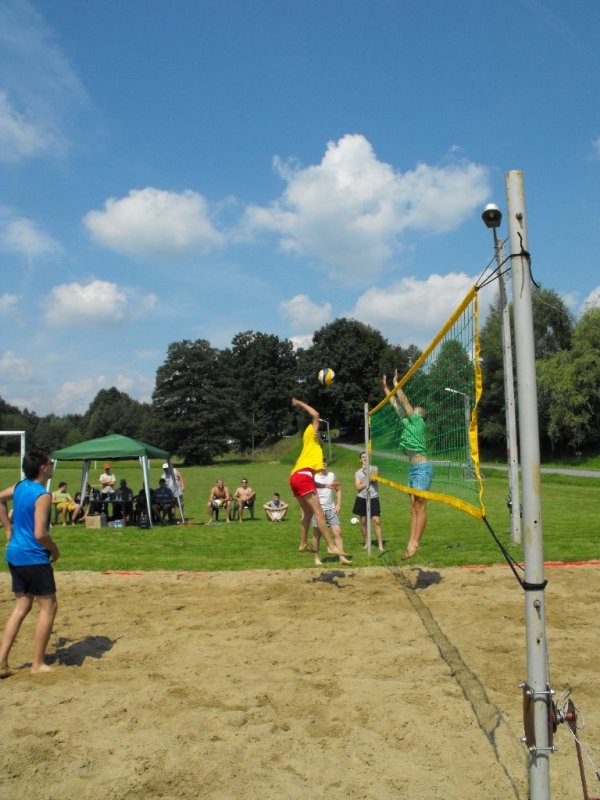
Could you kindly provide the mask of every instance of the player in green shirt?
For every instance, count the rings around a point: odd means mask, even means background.
[[[428,457],[426,443],[425,409],[421,406],[413,407],[402,389],[398,388],[398,372],[394,372],[394,387],[397,393],[389,399],[400,419],[402,428],[400,446],[407,454],[409,461],[409,487],[422,491],[429,491],[433,478],[433,467]],[[417,551],[427,523],[427,499],[421,496],[410,494],[410,531],[407,547],[401,558],[405,560],[413,557]],[[382,383],[386,396],[390,393],[386,375],[383,375]]]

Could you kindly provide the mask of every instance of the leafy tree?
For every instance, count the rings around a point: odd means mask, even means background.
[[[569,349],[573,330],[573,316],[560,296],[555,291],[541,288],[536,288],[532,293],[532,307],[536,361],[550,356],[562,350]]]
[[[600,418],[600,308],[594,308],[584,313],[574,328],[571,349],[558,352],[538,364],[538,383],[541,399],[546,409],[548,417],[547,431],[552,449],[573,453],[582,450],[595,450],[600,444],[600,430],[597,423]]]
[[[239,400],[236,413],[233,417],[230,429],[233,437],[239,441],[241,451],[249,449],[253,441],[260,443],[278,439],[288,425],[291,414],[290,399],[295,391],[297,376],[296,357],[290,340],[282,340],[272,334],[247,331],[238,333],[233,339],[231,349],[223,352],[223,360],[228,365],[232,380],[233,392]]]
[[[406,348],[396,345],[387,345],[383,353],[379,367],[379,371],[380,375],[386,374],[388,377],[388,382],[391,388],[392,378],[396,369],[400,378],[409,370],[412,365],[421,355],[421,351],[414,344]]]
[[[27,410],[21,411],[16,407],[9,404],[0,397],[0,430],[5,431],[25,431],[26,441],[28,446],[35,442],[35,435],[39,421],[39,417],[33,412]],[[18,436],[12,437],[0,437],[0,454],[19,454],[20,450],[20,440]]]
[[[237,410],[242,401],[232,391],[230,365],[217,349],[211,347],[207,340],[186,340],[169,345],[166,362],[158,368],[152,412],[156,436],[156,444],[180,456],[186,464],[210,464],[215,456],[227,452],[230,433]]]
[[[478,421],[479,425],[479,434],[482,444],[493,447],[505,446],[506,438],[503,351],[502,328],[502,317],[500,307],[500,299],[498,295],[491,307],[488,316],[480,333],[481,356],[482,360],[481,364],[483,384],[483,391],[479,407]]]
[[[480,335],[482,363],[483,393],[479,410],[479,431],[482,444],[493,447],[505,446],[506,438],[502,322],[499,296],[491,307]],[[538,369],[543,361],[557,353],[570,348],[573,325],[573,318],[564,302],[556,292],[540,288],[532,291],[532,309],[536,360]],[[540,430],[544,442],[548,423],[548,414],[545,398],[540,396]],[[513,344],[515,340],[511,306],[510,313]],[[513,369],[516,369],[516,353],[513,345]],[[518,402],[518,391],[515,372],[515,383]]]
[[[427,373],[422,374],[420,384],[421,395],[413,390],[411,400],[412,405],[424,405],[428,412],[428,436],[431,442],[435,441],[437,450],[447,449],[451,431],[458,431],[460,442],[465,430],[465,402],[469,411],[473,409],[474,397],[474,368],[472,360],[460,342],[451,338],[441,345],[435,359],[429,366]]]
[[[113,388],[100,390],[90,405],[83,418],[83,428],[86,439],[99,438],[114,433],[140,439],[143,431],[145,418],[149,413],[149,406],[132,398],[126,393]]]
[[[330,422],[330,427],[347,427],[354,431],[363,430],[364,403],[368,402],[371,407],[381,400],[381,378],[380,365],[388,344],[379,331],[365,324],[352,319],[340,318],[318,330],[314,335],[312,348],[298,352],[299,370],[299,381],[304,387],[299,393]],[[335,382],[328,387],[322,387],[317,380],[318,370],[324,367],[332,368],[336,373]]]
[[[40,419],[36,429],[35,441],[36,446],[49,452],[61,448],[67,444],[70,427],[68,417],[59,417],[52,414]]]

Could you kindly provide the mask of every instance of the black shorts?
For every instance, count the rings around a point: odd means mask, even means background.
[[[367,517],[367,507],[366,498],[364,498],[357,496],[353,505],[352,513],[362,517]],[[371,517],[380,517],[380,502],[378,497],[375,498],[371,498],[370,503],[370,507]]]
[[[12,592],[18,595],[32,595],[36,597],[49,596],[56,594],[56,588],[52,566],[49,563],[24,566],[15,566],[9,563],[8,565],[12,578]]]

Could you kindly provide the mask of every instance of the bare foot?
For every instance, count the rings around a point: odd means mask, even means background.
[[[16,671],[9,668],[8,665],[4,665],[6,666],[0,667],[0,679],[2,679],[10,677],[16,674]]]
[[[401,556],[401,560],[407,560],[411,558],[415,555],[418,550],[418,546],[414,547],[408,547],[405,551]]]
[[[31,672],[35,674],[48,673],[53,671],[51,667],[45,664],[41,664],[39,667],[35,668],[32,665]]]
[[[308,546],[305,544],[301,544],[298,549],[299,552],[307,552],[308,550]]]
[[[351,565],[352,562],[346,557],[344,556],[340,556],[340,563],[348,565]]]
[[[378,548],[380,552],[384,552],[385,550],[386,549],[382,546],[384,545],[379,545]]]
[[[322,566],[322,562],[318,556],[316,556],[314,562],[315,566]]]
[[[329,547],[328,545],[327,550],[328,554],[332,555],[336,555],[341,557],[345,557],[347,555],[337,547]]]

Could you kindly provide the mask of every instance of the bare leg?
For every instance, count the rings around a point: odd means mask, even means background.
[[[299,503],[301,507],[301,526],[300,539],[299,552],[308,552],[308,530],[309,526],[310,518],[305,512],[299,498]],[[305,524],[305,519],[307,520]]]
[[[322,565],[319,555],[319,546],[321,537],[318,529],[313,529],[313,534],[311,548],[312,553],[313,551],[315,565],[318,566]]]
[[[367,521],[366,517],[361,517],[360,519],[362,539],[363,539],[363,549],[368,549],[367,534]]]
[[[384,551],[382,536],[382,529],[379,515],[371,518],[374,525],[376,537],[379,551],[382,552]]]
[[[16,602],[13,610],[6,623],[3,636],[2,642],[0,646],[0,678],[8,677],[13,674],[9,668],[8,663],[8,656],[16,638],[22,623],[31,610],[33,599],[33,595],[21,595],[16,597]]]
[[[332,539],[328,528],[326,524],[322,508],[318,500],[316,493],[312,492],[297,498],[302,510],[302,521],[300,551],[305,551],[307,548],[307,542],[308,530],[312,516],[316,517],[317,524],[319,531],[326,541],[328,550],[331,554],[341,555]]]
[[[331,528],[335,538],[336,547],[339,553],[341,554],[345,553],[341,527],[338,525],[336,525]],[[339,557],[341,563],[349,565],[352,563],[345,555],[341,555]]]
[[[420,541],[426,526],[427,520],[426,499],[411,494],[410,498],[411,506],[411,521],[409,541],[406,549],[401,558],[404,560],[411,558],[415,555],[419,548]]]
[[[57,609],[57,604],[56,595],[51,595],[37,598],[39,606],[39,614],[35,629],[34,640],[34,649],[31,672],[36,673],[48,672],[52,669],[44,663],[44,657],[46,649],[51,633]]]

